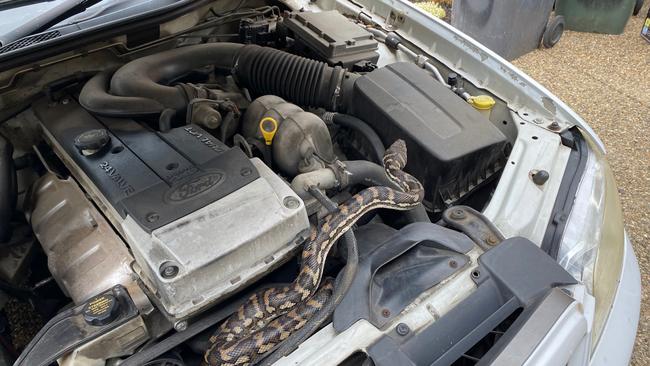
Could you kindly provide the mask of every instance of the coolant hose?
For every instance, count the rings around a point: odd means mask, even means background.
[[[13,146],[2,136],[0,136],[0,243],[5,243],[11,239],[12,229],[11,223],[17,200],[17,192],[16,173],[13,161]]]
[[[346,174],[346,179],[345,186],[348,187],[359,184],[367,187],[376,186],[386,186],[395,189],[401,189],[394,182],[389,179],[383,166],[366,160],[355,160],[353,161],[346,161],[344,162]]]
[[[383,166],[366,160],[342,161],[343,173],[338,175],[330,168],[324,168],[313,171],[300,174],[295,177],[291,183],[291,187],[300,197],[304,199],[310,195],[309,190],[312,186],[323,190],[335,188],[343,189],[357,185],[361,185],[366,187],[377,186],[386,186],[395,189],[401,189],[396,184],[389,179]],[[413,209],[400,213],[408,223],[418,222],[431,222],[423,205],[420,204]]]
[[[331,168],[323,168],[300,174],[294,177],[291,183],[291,188],[303,199],[310,195],[309,190],[312,186],[323,190],[335,188],[344,189],[359,184],[367,187],[374,186],[387,186],[396,189],[400,188],[388,178],[383,167],[373,162],[362,160],[356,161],[348,161],[340,162],[344,172],[338,174]]]
[[[331,67],[325,63],[305,58],[267,47],[224,42],[197,45],[179,48],[146,56],[127,63],[116,71],[110,80],[109,93],[102,93],[106,88],[106,75],[102,74],[90,80],[89,85],[83,89],[80,98],[88,109],[99,114],[114,114],[116,108],[110,104],[111,97],[125,113],[150,114],[153,108],[157,114],[165,108],[184,110],[189,100],[182,87],[169,86],[165,84],[192,70],[212,65],[219,69],[231,72],[240,86],[247,88],[255,96],[273,94],[299,105],[324,108],[335,111],[340,110],[344,100],[343,95],[351,90],[355,79],[359,75],[349,73],[340,67]],[[96,102],[92,99],[97,96],[104,99]],[[126,98],[139,98],[130,100]]]
[[[380,185],[389,187],[399,189],[387,176],[383,167],[370,161],[360,160],[358,161],[346,161],[345,164],[347,173],[347,186],[352,186],[358,184],[366,186],[375,186]],[[430,219],[423,205],[421,203],[413,209],[401,212],[401,216],[409,223],[420,222],[430,222]]]
[[[381,165],[385,150],[385,147],[376,131],[365,122],[358,118],[347,114],[327,112],[323,114],[323,118],[326,122],[329,120],[336,125],[351,129],[357,132],[363,136],[369,144],[372,150],[371,160]]]
[[[322,168],[316,170],[300,174],[294,177],[294,178],[291,182],[291,188],[303,199],[309,198],[310,194],[309,190],[312,188],[317,188],[323,190],[328,190],[336,187],[339,183],[339,182],[333,170],[329,168]]]

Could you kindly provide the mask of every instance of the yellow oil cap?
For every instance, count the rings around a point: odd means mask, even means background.
[[[493,108],[496,103],[494,99],[491,96],[487,95],[477,95],[479,96],[474,96],[470,97],[469,101],[471,105],[475,108],[479,110],[489,110]]]
[[[261,120],[259,124],[259,128],[264,139],[266,145],[271,145],[278,128],[278,122],[274,118],[270,117],[266,117]]]

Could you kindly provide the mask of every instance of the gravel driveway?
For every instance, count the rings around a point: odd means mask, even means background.
[[[515,65],[545,86],[582,116],[600,136],[606,147],[610,163],[616,176],[625,216],[626,229],[632,240],[641,270],[643,288],[641,315],[632,365],[650,365],[650,289],[645,286],[650,279],[650,161],[650,45],[639,36],[643,21],[642,17],[633,17],[629,22],[623,35],[603,35],[587,33],[566,32],[559,43],[552,49],[534,51],[514,61]],[[640,14],[646,14],[649,9],[647,4]]]

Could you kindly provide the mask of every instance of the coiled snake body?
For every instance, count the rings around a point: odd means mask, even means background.
[[[205,352],[204,363],[211,366],[218,365],[250,365],[295,331],[301,328],[325,303],[332,293],[333,285],[329,279],[318,289],[323,273],[324,264],[329,251],[338,238],[351,228],[360,217],[372,210],[380,208],[399,210],[409,210],[418,205],[423,199],[424,191],[419,181],[402,170],[406,164],[407,149],[404,141],[398,140],[386,150],[383,160],[385,171],[390,180],[400,187],[402,191],[383,186],[366,188],[339,206],[337,210],[325,217],[320,225],[312,230],[310,237],[303,250],[300,271],[295,281],[287,286],[266,289],[252,295],[237,311],[224,321],[215,334],[210,339],[211,346]]]

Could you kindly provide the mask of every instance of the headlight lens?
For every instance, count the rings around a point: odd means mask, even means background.
[[[624,231],[622,211],[614,177],[610,167],[603,155],[594,148],[594,143],[587,135],[582,134],[589,146],[588,156],[584,173],[578,188],[572,210],[568,218],[558,254],[558,262],[577,279],[581,280],[595,299],[595,314],[592,332],[592,345],[596,344],[610,310],[622,271],[624,247]]]

